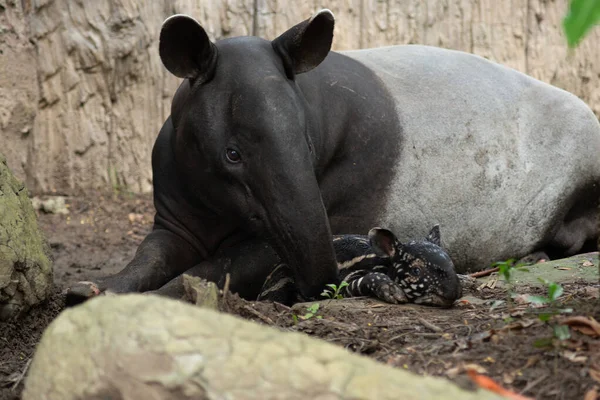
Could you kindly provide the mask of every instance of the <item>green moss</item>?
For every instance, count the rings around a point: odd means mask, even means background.
[[[47,297],[52,288],[52,267],[47,244],[40,231],[37,223],[36,216],[24,184],[15,178],[7,166],[5,158],[0,153],[0,303],[11,303],[26,308],[39,302]]]

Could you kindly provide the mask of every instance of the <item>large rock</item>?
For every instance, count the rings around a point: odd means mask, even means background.
[[[129,0],[94,0],[76,1],[60,0],[12,1],[0,0],[0,141],[2,149],[17,177],[25,179],[28,187],[37,192],[59,191],[67,193],[99,187],[125,187],[133,191],[149,191],[151,187],[151,148],[159,129],[169,113],[171,98],[179,81],[165,72],[158,56],[158,33],[164,18],[176,13],[187,13],[200,20],[212,39],[243,35],[256,35],[271,39],[315,12],[315,2],[287,2],[276,0],[156,0],[144,2]],[[600,39],[600,29],[594,29],[570,58],[560,24],[569,0],[521,0],[498,2],[475,0],[384,1],[378,0],[331,0],[319,4],[332,9],[336,16],[334,48],[340,50],[373,47],[392,44],[419,43],[472,52],[502,63],[574,93],[587,102],[596,113],[600,115],[600,53],[595,47]]]
[[[298,333],[283,332],[211,310],[156,296],[139,295],[96,298],[78,307],[63,312],[48,328],[41,340],[26,379],[23,400],[30,400],[163,399],[288,399],[464,399],[490,399],[499,397],[486,392],[466,392],[445,379],[415,376],[411,373],[382,365],[363,357],[351,354],[343,349]]]
[[[0,320],[10,317],[45,299],[50,293],[52,289],[52,267],[48,255],[48,249],[45,241],[38,227],[35,213],[25,186],[13,176],[7,165],[4,156],[0,155]]]

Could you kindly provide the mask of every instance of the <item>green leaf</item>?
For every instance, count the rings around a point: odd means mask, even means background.
[[[505,303],[505,301],[503,300],[495,300],[491,306],[489,310],[490,312],[492,311],[501,305]]]
[[[580,41],[593,26],[600,21],[600,0],[572,0],[570,4],[569,11],[563,20],[563,26],[569,47],[574,48],[578,45]]]
[[[538,276],[538,281],[539,281],[546,286],[548,286],[551,282],[543,278],[539,277]]]
[[[565,340],[570,338],[571,337],[569,327],[565,325],[555,325],[554,328],[554,335],[557,339],[561,340]]]
[[[538,296],[530,295],[529,297],[528,295],[528,300],[530,303],[537,304],[546,304],[550,302],[550,299],[546,297],[542,296]]]
[[[332,294],[331,291],[327,290],[324,290],[321,294],[322,297],[328,298],[332,298]]]
[[[552,338],[542,338],[534,341],[533,345],[537,348],[541,348],[550,347],[552,344]]]
[[[543,322],[545,322],[549,321],[549,320],[553,314],[551,313],[541,313],[540,315],[539,313],[538,319]]]
[[[327,286],[334,290],[334,292],[337,288],[338,287],[334,284],[328,284],[325,286]]]
[[[551,301],[555,301],[562,294],[564,290],[561,285],[553,282],[549,284],[548,289],[548,296]]]

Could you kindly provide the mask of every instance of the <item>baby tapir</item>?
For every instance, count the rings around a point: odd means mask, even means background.
[[[334,236],[333,242],[339,269],[339,283],[344,282],[348,283],[342,293],[345,297],[360,296],[374,297],[393,304],[411,302],[446,307],[450,307],[462,294],[461,285],[450,257],[441,247],[441,239],[439,225],[435,225],[424,240],[416,240],[405,244],[400,242],[391,231],[381,228],[372,228],[367,235],[344,235]],[[295,288],[291,272],[285,264],[280,264],[268,277],[259,296],[259,300],[271,300],[289,304],[312,299],[301,298]]]

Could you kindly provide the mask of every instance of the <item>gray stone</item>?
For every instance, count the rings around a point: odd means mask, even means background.
[[[57,214],[69,214],[69,211],[66,205],[64,196],[53,196],[43,199],[36,196],[31,199],[32,204],[34,209],[42,211],[46,213]]]
[[[499,399],[496,395],[484,391],[470,392],[461,389],[446,379],[419,376],[383,365],[335,346],[298,333],[284,332],[211,310],[156,296],[138,294],[96,298],[78,307],[64,311],[46,330],[38,347],[25,382],[23,400],[32,400],[167,399],[287,399],[379,399]]]

